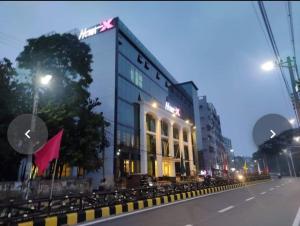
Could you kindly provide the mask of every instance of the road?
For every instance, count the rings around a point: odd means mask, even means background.
[[[287,226],[300,226],[300,179],[287,178],[283,178],[234,190],[194,199],[166,206],[132,214],[126,214],[98,221],[87,223],[81,225],[106,226],[197,226]]]

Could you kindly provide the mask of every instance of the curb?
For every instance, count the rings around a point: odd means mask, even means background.
[[[78,223],[86,222],[101,218],[105,218],[116,215],[119,215],[123,213],[127,213],[146,208],[161,205],[191,198],[204,195],[243,187],[263,182],[270,181],[270,179],[265,179],[267,180],[262,180],[251,182],[235,184],[203,189],[187,192],[180,193],[171,195],[167,195],[159,197],[144,200],[140,200],[133,202],[129,202],[125,204],[117,204],[113,206],[85,210],[77,212],[73,212],[59,215],[55,216],[51,216],[43,218],[38,218],[30,221],[22,222],[15,225],[20,226],[53,226],[74,225]]]

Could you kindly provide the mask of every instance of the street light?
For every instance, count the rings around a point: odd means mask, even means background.
[[[296,119],[295,118],[291,118],[290,120],[289,118],[289,122],[292,126],[293,125],[296,123]]]
[[[292,164],[292,167],[296,178],[296,174],[293,160],[291,151],[286,150],[288,149],[283,149],[283,153],[287,156],[287,160],[289,172],[291,177],[292,177],[292,173],[290,165],[288,158],[289,157]]]
[[[297,142],[300,142],[300,136],[296,136],[298,137],[293,137],[293,140]]]
[[[230,149],[230,152],[233,153],[234,151],[234,149]]]
[[[272,61],[267,61],[269,62],[265,62],[265,63],[261,65],[262,70],[266,71],[270,71],[274,69],[275,65],[276,64]]]
[[[49,74],[43,75],[42,76],[37,72],[32,81],[33,81],[33,86],[34,92],[33,103],[32,116],[30,128],[31,131],[35,131],[35,126],[36,128],[35,121],[35,117],[37,114],[38,103],[39,97],[39,84],[45,86],[47,86],[50,82],[51,81],[53,76]],[[32,162],[32,154],[30,154],[27,157],[26,169],[25,173],[25,177],[27,181],[27,184],[25,192],[25,198],[27,201],[29,189],[31,176]],[[32,153],[33,149],[33,148],[32,144],[29,148],[32,149],[28,152],[31,153]]]
[[[54,77],[52,75],[48,74],[47,75],[41,76],[40,79],[40,83],[43,85],[48,85],[52,79]]]
[[[280,60],[278,61],[269,61],[261,65],[262,70],[266,71],[270,71],[274,69],[276,65],[277,66],[281,68],[279,69],[283,68],[283,67],[288,69],[290,77],[290,83],[291,85],[293,98],[290,100],[292,100],[292,104],[294,107],[298,127],[300,123],[299,121],[300,115],[300,105],[298,93],[298,87],[297,83],[300,81],[296,81],[296,79],[294,73],[294,67],[296,72],[298,80],[299,80],[299,76],[298,72],[295,58],[291,59],[291,57],[287,57],[287,60],[285,61]],[[290,93],[287,94],[291,95]]]

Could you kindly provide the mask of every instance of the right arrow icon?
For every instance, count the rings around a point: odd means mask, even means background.
[[[271,139],[276,136],[276,133],[272,130],[269,131],[273,134],[270,136]]]

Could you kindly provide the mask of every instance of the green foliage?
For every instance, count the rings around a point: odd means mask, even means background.
[[[103,165],[100,156],[100,145],[103,143],[106,147],[108,143],[102,128],[109,126],[98,109],[101,103],[98,99],[91,99],[88,88],[92,81],[91,72],[92,57],[89,46],[79,41],[77,37],[71,34],[55,34],[50,36],[44,36],[34,39],[29,39],[27,44],[24,49],[17,58],[18,66],[29,71],[27,79],[28,89],[32,96],[34,88],[33,84],[38,81],[38,75],[52,74],[53,78],[49,86],[40,89],[40,96],[38,110],[38,115],[46,122],[50,137],[56,134],[62,127],[64,129],[59,166],[67,163],[73,166],[77,166],[82,167],[87,170],[93,170],[97,169]]]
[[[0,180],[6,181],[15,180],[17,179],[18,166],[22,156],[13,150],[10,146],[8,142],[6,133],[10,122],[27,107],[26,104],[25,98],[27,94],[23,85],[18,83],[17,78],[16,72],[11,63],[8,59],[4,58],[4,59],[0,61],[0,121]]]

